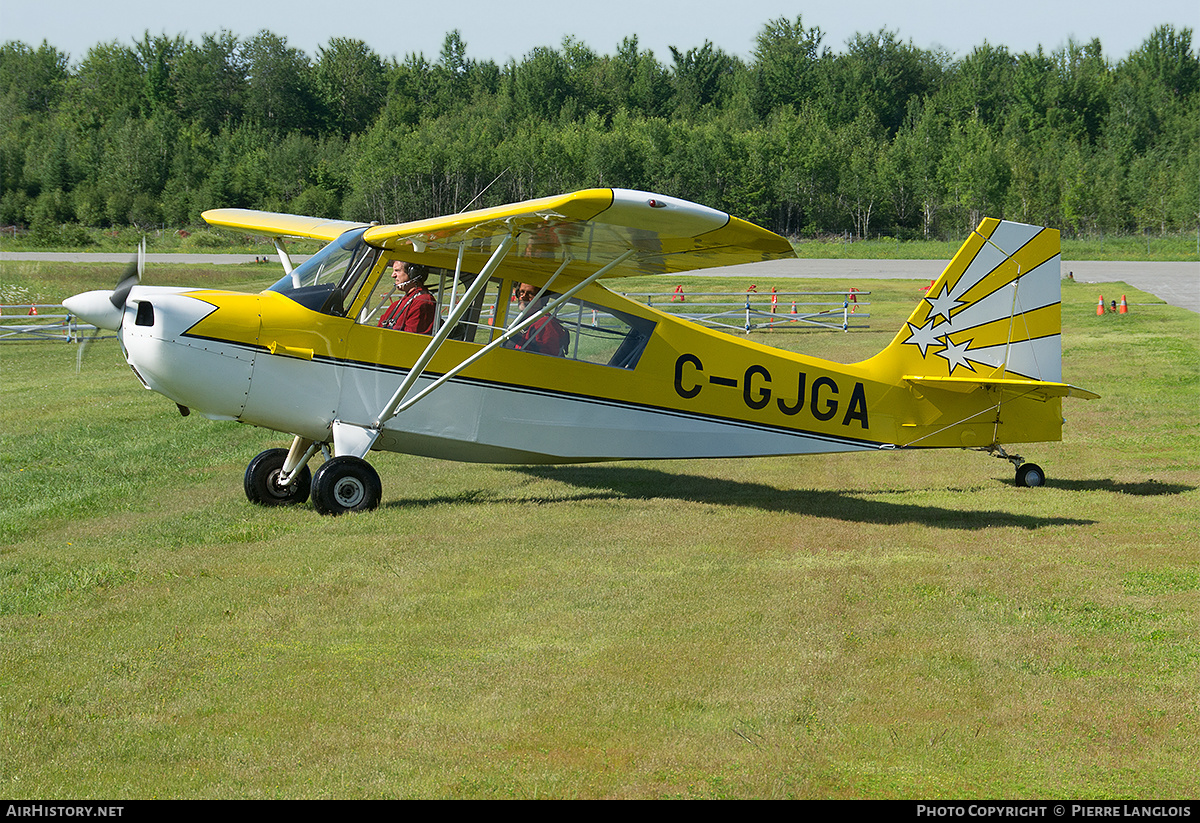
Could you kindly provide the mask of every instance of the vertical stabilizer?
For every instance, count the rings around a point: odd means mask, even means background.
[[[912,406],[900,417],[896,444],[913,447],[955,446],[990,449],[1002,443],[1061,440],[1061,398],[1070,396],[1093,399],[1098,395],[1061,382],[1060,238],[1057,230],[988,218],[982,221],[932,286],[889,346],[862,365],[904,388]]]
[[[963,378],[1005,378],[1055,382],[1061,381],[1060,239],[1057,230],[989,218],[983,220],[937,279],[891,344],[870,363],[902,375]]]

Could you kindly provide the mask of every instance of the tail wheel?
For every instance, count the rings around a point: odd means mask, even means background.
[[[327,515],[338,515],[348,512],[373,510],[378,506],[382,496],[382,486],[378,473],[366,460],[352,456],[340,456],[327,461],[318,468],[312,479],[312,497],[314,506],[319,513]]]
[[[1016,485],[1019,487],[1038,487],[1045,484],[1045,475],[1040,466],[1032,463],[1025,463],[1016,469]]]
[[[307,466],[302,467],[290,485],[284,487],[278,482],[288,454],[288,449],[277,448],[267,450],[256,456],[247,467],[244,479],[244,488],[247,498],[254,504],[265,506],[298,505],[304,503],[309,497],[312,480],[312,474]]]

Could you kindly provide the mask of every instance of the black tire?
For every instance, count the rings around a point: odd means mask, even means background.
[[[1016,470],[1016,485],[1019,487],[1039,487],[1044,485],[1046,480],[1045,475],[1040,466],[1030,463],[1024,463]]]
[[[249,501],[255,504],[264,506],[299,505],[307,501],[310,493],[312,475],[306,464],[289,487],[278,486],[278,479],[287,458],[289,449],[277,448],[267,450],[256,456],[248,465],[244,478],[244,490]]]
[[[349,512],[374,510],[379,504],[382,496],[382,486],[378,473],[366,460],[351,456],[340,456],[327,461],[318,468],[312,478],[312,498],[315,509],[321,514],[334,516]]]

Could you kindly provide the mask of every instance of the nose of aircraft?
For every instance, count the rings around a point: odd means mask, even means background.
[[[115,302],[116,290],[96,290],[78,294],[64,300],[63,305],[69,312],[85,322],[102,329],[116,331],[120,329],[124,308],[124,299],[119,303]]]

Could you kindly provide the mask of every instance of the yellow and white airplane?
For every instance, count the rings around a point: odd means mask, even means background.
[[[127,278],[115,290],[83,293],[63,302],[70,312],[100,328],[118,330],[127,361],[143,385],[209,418],[253,424],[292,435],[291,447],[267,450],[250,461],[244,483],[248,499],[262,505],[299,504],[309,499],[324,514],[373,509],[382,499],[381,479],[364,457],[374,449],[464,461],[529,464],[627,459],[731,457],[951,447],[982,449],[1015,464],[1017,486],[1042,485],[1042,469],[1003,449],[1006,444],[1061,440],[1061,398],[1097,396],[1061,382],[1059,233],[1055,230],[986,218],[967,240],[888,347],[867,361],[845,365],[776,349],[693,324],[615,294],[597,281],[625,276],[670,273],[795,256],[786,239],[719,211],[658,194],[616,189],[594,189],[398,225],[373,225],[236,209],[206,211],[208,223],[273,237],[286,273],[262,294],[139,286]],[[401,294],[380,294],[394,280],[409,289],[421,266],[429,267],[425,287],[430,326],[421,333],[379,325]],[[282,238],[328,240],[321,252],[293,268]],[[548,354],[528,341],[551,323],[556,343]],[[327,459],[311,474],[307,465],[319,449]],[[514,287],[527,298],[513,304]]]

